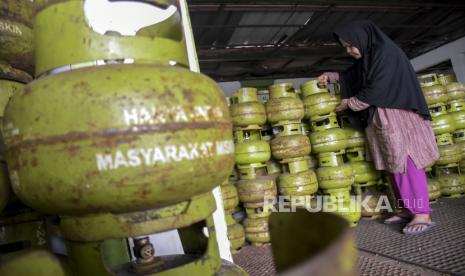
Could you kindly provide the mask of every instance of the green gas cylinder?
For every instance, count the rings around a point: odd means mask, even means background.
[[[324,93],[328,93],[329,91],[326,85],[325,85],[318,80],[311,80],[301,85],[301,87],[302,93],[304,98],[317,94]]]
[[[271,144],[271,148],[272,152],[274,158],[279,159],[287,159],[300,157],[309,155],[311,151],[310,139],[306,136],[301,134],[295,134],[297,135],[283,136],[277,137],[272,140],[270,144]]]
[[[362,161],[354,161],[347,163],[352,166],[355,176],[355,180],[354,178],[355,183],[365,183],[369,182],[376,181],[381,177],[381,175],[380,171],[377,171],[374,166],[372,162]]]
[[[450,101],[455,100],[461,100],[465,99],[465,88],[463,84],[458,82],[450,82],[452,83],[448,83],[445,87],[448,96],[448,100]]]
[[[36,12],[34,24],[36,71],[37,76],[54,69],[66,66],[73,68],[91,65],[104,64],[110,61],[122,61],[126,63],[159,63],[167,65],[178,64],[184,66],[189,66],[187,55],[186,38],[184,37],[179,4],[175,1],[139,1],[135,5],[142,6],[146,10],[157,14],[150,23],[137,25],[138,21],[132,20],[133,28],[125,28],[117,25],[120,18],[109,11],[117,8],[118,2],[108,1],[103,2],[78,0],[72,1],[60,0],[56,1],[44,0],[37,0],[35,4]],[[110,23],[101,25],[102,20]],[[102,13],[101,9],[105,9],[109,12]],[[125,27],[129,27],[126,21]]]
[[[259,141],[246,141],[242,143],[237,143],[235,146],[235,162],[240,165],[244,164],[257,163],[263,163],[269,160],[271,156],[270,145],[265,141],[257,140]]]
[[[433,179],[428,179],[428,186],[429,198],[430,202],[436,202],[437,200],[441,195],[440,183],[437,180]]]
[[[305,170],[300,172],[294,173],[284,173],[279,176],[278,186],[280,194],[287,196],[302,196],[311,195],[315,193],[318,189],[318,184],[317,177],[314,171],[310,170]]]
[[[460,147],[456,144],[452,144],[450,145],[446,145],[438,146],[439,150],[440,157],[437,161],[436,159],[435,165],[440,166],[447,165],[453,163],[459,163],[462,158],[462,153]]]
[[[246,239],[254,245],[256,246],[260,246],[270,242],[270,238],[268,226],[268,217],[264,217],[266,218],[247,218],[244,222],[244,226]]]
[[[227,235],[231,245],[231,250],[236,251],[239,249],[244,245],[245,241],[245,233],[243,225],[240,224],[235,221],[231,214],[226,214],[225,216],[227,227]]]
[[[445,115],[440,115],[433,118],[431,125],[435,135],[438,135],[446,133],[451,133],[456,130],[454,119],[453,117],[448,114],[443,114]]]
[[[429,105],[441,103],[445,103],[449,100],[448,97],[445,87],[439,84],[435,84],[437,85],[425,86],[427,87],[422,87],[423,94],[424,94],[427,105]]]
[[[450,174],[446,175],[442,175],[436,178],[440,188],[441,195],[448,197],[461,197],[462,195],[465,191],[465,187],[462,185],[463,181],[462,176],[458,174]]]
[[[346,133],[343,129],[337,128],[328,129],[323,131],[319,131],[311,133],[310,138],[313,153],[318,154],[328,152],[339,152],[343,151],[347,148],[348,144]]]
[[[268,121],[273,125],[279,122],[288,121],[301,121],[304,117],[304,106],[302,100],[296,96],[296,94],[292,84],[276,84],[270,87],[270,94],[271,98],[266,104],[266,109]]]
[[[20,199],[35,209],[50,214],[81,214],[97,212],[126,212],[160,207],[186,200],[193,196],[210,190],[228,177],[234,162],[234,147],[232,139],[232,126],[227,106],[221,91],[216,83],[204,76],[181,68],[149,65],[108,65],[106,66],[84,68],[49,76],[30,83],[23,90],[12,97],[5,114],[4,131],[7,154],[13,188]]]
[[[320,116],[327,115],[333,112],[335,108],[339,102],[334,94],[327,92],[325,93],[314,94],[309,96],[304,99],[305,117],[311,120],[316,116]]]
[[[238,191],[239,199],[243,204],[245,208],[253,208],[262,207],[264,204],[265,198],[269,198],[277,196],[277,188],[275,182],[272,177],[266,176],[261,176],[255,179],[250,179],[242,180],[238,181],[236,185]]]
[[[351,165],[345,164],[335,167],[321,167],[317,169],[317,177],[320,188],[324,190],[336,189],[345,187],[350,186],[354,183],[355,178],[353,169]]]
[[[257,94],[257,90],[254,88],[241,88],[233,94],[231,98],[232,104],[230,107],[232,120],[234,126],[242,127],[252,125],[263,125],[266,121],[266,116],[265,107],[258,99]]]
[[[221,185],[221,192],[223,201],[223,205],[225,212],[230,213],[232,213],[239,203],[239,199],[237,190],[235,185],[229,183],[229,181],[227,181]]]
[[[34,73],[33,48],[33,23],[32,21],[34,16],[33,7],[33,2],[29,0],[5,0],[0,2],[0,63],[6,63],[13,67],[27,72],[27,73],[32,75]]]
[[[354,148],[365,147],[365,135],[363,131],[348,127],[345,127],[344,129],[347,139],[347,148]]]

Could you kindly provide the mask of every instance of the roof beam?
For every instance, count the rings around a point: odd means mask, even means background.
[[[220,10],[224,11],[247,12],[276,12],[295,11],[297,9],[302,12],[312,12],[323,11],[329,8],[333,11],[337,11],[348,12],[352,11],[361,12],[367,11],[374,12],[378,11],[381,12],[411,12],[420,8],[444,8],[465,9],[465,3],[450,4],[444,3],[425,3],[421,2],[409,3],[390,3],[386,1],[382,3],[370,2],[357,4],[351,3],[346,4],[336,1],[328,1],[321,4],[256,4],[258,3],[248,4],[213,3],[207,4],[189,4],[189,12],[216,12]]]

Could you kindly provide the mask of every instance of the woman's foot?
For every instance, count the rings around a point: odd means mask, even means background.
[[[406,222],[407,218],[397,215],[394,215],[396,216],[393,216],[389,218],[384,220],[384,223],[387,224],[394,224],[399,223]]]
[[[411,218],[411,215],[410,215],[405,212],[401,212],[389,218],[384,220],[384,223],[387,224],[397,224],[404,223],[408,222]]]
[[[430,215],[428,214],[416,214],[410,223],[409,223],[402,229],[403,233],[408,234],[419,234],[427,230],[433,226],[434,224],[431,220]]]

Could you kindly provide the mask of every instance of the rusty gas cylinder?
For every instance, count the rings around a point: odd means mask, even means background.
[[[465,186],[462,185],[463,181],[463,179],[461,175],[457,174],[450,174],[446,175],[442,175],[436,178],[437,181],[440,187],[440,189],[441,195],[449,197],[457,197],[461,196],[461,194],[465,192]]]
[[[263,125],[266,121],[266,117],[265,106],[258,100],[257,93],[257,89],[253,88],[241,88],[233,94],[231,98],[232,104],[230,108],[231,112],[232,121],[234,126],[245,127],[251,125]]]
[[[442,103],[445,104],[448,100],[448,95],[444,86],[440,85],[436,84],[438,85],[426,86],[428,87],[422,87],[423,94],[424,94],[427,105],[430,105]]]
[[[354,172],[352,166],[347,164],[346,164],[335,167],[321,167],[317,169],[317,177],[320,188],[325,190],[342,188],[350,186],[354,183]]]
[[[463,84],[458,82],[451,82],[446,85],[445,88],[447,92],[448,98],[449,101],[456,100],[461,100],[465,99],[465,88]]]
[[[275,134],[275,138],[271,140],[270,144],[273,157],[277,159],[286,159],[300,157],[309,155],[311,151],[311,147],[309,138],[301,133],[300,126],[297,122],[291,122],[293,123],[279,124],[274,125],[273,130]]]
[[[460,148],[462,157],[462,160],[464,160],[465,156],[465,129],[459,129],[453,133],[453,142]]]
[[[27,73],[3,63],[0,63],[0,121],[3,121],[5,109],[11,97],[15,94],[21,91],[26,83],[32,80],[32,77]],[[3,139],[3,126],[1,123],[0,128],[0,213],[12,198],[11,187],[7,165],[5,158],[5,147]]]
[[[34,72],[33,49],[33,5],[32,1],[28,0],[5,0],[0,2],[0,62],[8,64],[15,68],[25,71],[32,75]]]
[[[353,128],[347,127],[345,127],[344,130],[346,134],[347,140],[347,148],[352,148],[365,147],[365,141],[366,141],[364,132]]]
[[[244,221],[245,235],[246,239],[254,245],[259,246],[270,242],[270,239],[268,227],[268,217],[264,217],[266,218],[248,218]]]
[[[128,212],[164,206],[185,200],[208,191],[228,177],[234,162],[234,150],[231,119],[222,91],[214,81],[200,74],[176,67],[134,64],[130,65],[112,65],[84,68],[48,76],[28,84],[25,89],[13,96],[6,110],[4,124],[4,133],[13,188],[20,199],[30,206],[45,213],[62,214],[82,214],[96,212]]]
[[[269,160],[271,156],[270,146],[266,141],[262,141],[258,140],[259,141],[246,141],[242,143],[237,143],[235,146],[235,162],[240,165],[244,164],[259,163],[263,163]]]
[[[433,179],[428,179],[428,186],[429,200],[431,201],[435,201],[439,198],[441,197],[440,183],[437,180]]]
[[[381,173],[375,169],[374,164],[370,162],[364,161],[352,161],[348,163],[352,166],[355,176],[355,180],[354,178],[355,183],[364,183],[377,180],[381,177]]]
[[[320,80],[311,80],[301,85],[302,95],[303,93],[303,98],[304,98],[317,94],[324,93],[328,93],[329,91],[327,86],[319,81]]]
[[[311,151],[310,141],[308,137],[300,134],[295,135],[283,136],[274,138],[271,142],[271,147],[272,153],[274,158],[279,159],[286,159],[299,157],[309,155]]]
[[[448,102],[447,106],[447,112],[452,118],[454,122],[456,130],[463,129],[465,129],[465,99],[458,99]]]
[[[261,176],[255,179],[250,179],[242,180],[238,181],[236,185],[238,191],[239,199],[243,204],[245,208],[254,208],[263,207],[265,198],[269,197],[269,198],[277,196],[277,190],[275,182],[273,178],[268,176]]]
[[[287,196],[300,196],[311,195],[315,193],[318,189],[318,183],[316,175],[314,171],[310,170],[306,170],[295,173],[282,173],[279,177],[278,186],[280,194]]]
[[[236,251],[239,249],[244,245],[245,241],[245,233],[243,225],[240,224],[235,221],[231,214],[226,214],[225,217],[227,225],[227,236],[230,242],[231,250]]]
[[[41,75],[57,68],[67,67],[76,68],[84,66],[104,64],[115,61],[127,63],[158,63],[166,65],[180,64],[184,66],[188,66],[186,39],[183,32],[181,10],[177,1],[123,1],[91,1],[41,0],[35,2],[35,18],[34,25],[36,65],[36,75]],[[125,17],[120,17],[117,12],[124,8]],[[140,15],[143,10],[145,15]],[[128,22],[127,18],[132,18]]]
[[[225,181],[221,186],[221,192],[223,201],[223,205],[225,212],[230,213],[232,213],[239,203],[239,199],[237,189],[235,185],[229,183],[229,181]]]
[[[311,133],[310,138],[313,153],[318,154],[328,152],[338,152],[343,151],[347,148],[348,142],[347,138],[346,133],[343,129],[338,128],[326,129],[328,130],[319,131]]]
[[[456,144],[452,144],[450,145],[442,145],[438,147],[440,156],[438,160],[436,160],[435,165],[439,166],[446,165],[453,163],[459,163],[462,158],[462,153],[460,147]]]
[[[316,116],[328,115],[333,112],[335,108],[339,102],[334,94],[328,92],[326,93],[322,93],[316,94],[309,96],[304,99],[305,117],[310,120]]]
[[[330,129],[336,128],[340,128],[337,118],[337,116],[333,114],[322,116],[317,116],[312,119],[311,122],[311,128],[312,132],[318,132]]]
[[[303,119],[304,115],[304,106],[302,100],[298,98],[296,94],[292,84],[277,84],[270,86],[270,94],[271,98],[266,104],[266,109],[268,121],[273,125],[279,122],[294,121],[299,121]]]
[[[434,117],[431,123],[431,125],[435,135],[439,135],[447,133],[451,133],[456,130],[454,119],[453,117],[448,114],[438,116]]]
[[[445,86],[446,86],[451,83],[457,82],[457,80],[455,75],[452,71],[451,73],[443,73],[437,74],[437,76],[439,83]]]

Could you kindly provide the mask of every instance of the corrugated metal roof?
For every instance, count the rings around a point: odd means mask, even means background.
[[[257,27],[255,28],[239,28],[235,29],[229,41],[229,45],[269,44],[276,44],[282,41],[286,38],[294,35],[299,28],[297,27],[267,27],[265,28]],[[265,25],[304,25],[307,21],[311,19],[313,12],[300,12],[297,11],[293,12],[252,12],[244,13],[238,25],[258,25],[256,26]]]
[[[335,26],[357,19],[371,19],[397,43],[411,58],[465,35],[465,1],[440,1],[402,0],[385,1],[379,0],[367,1],[331,0],[323,1],[313,0],[291,1],[215,1],[189,0],[191,18],[202,71],[218,80],[230,80],[264,78],[311,77],[327,70],[342,70],[352,62],[341,47],[333,41],[332,32]]]

